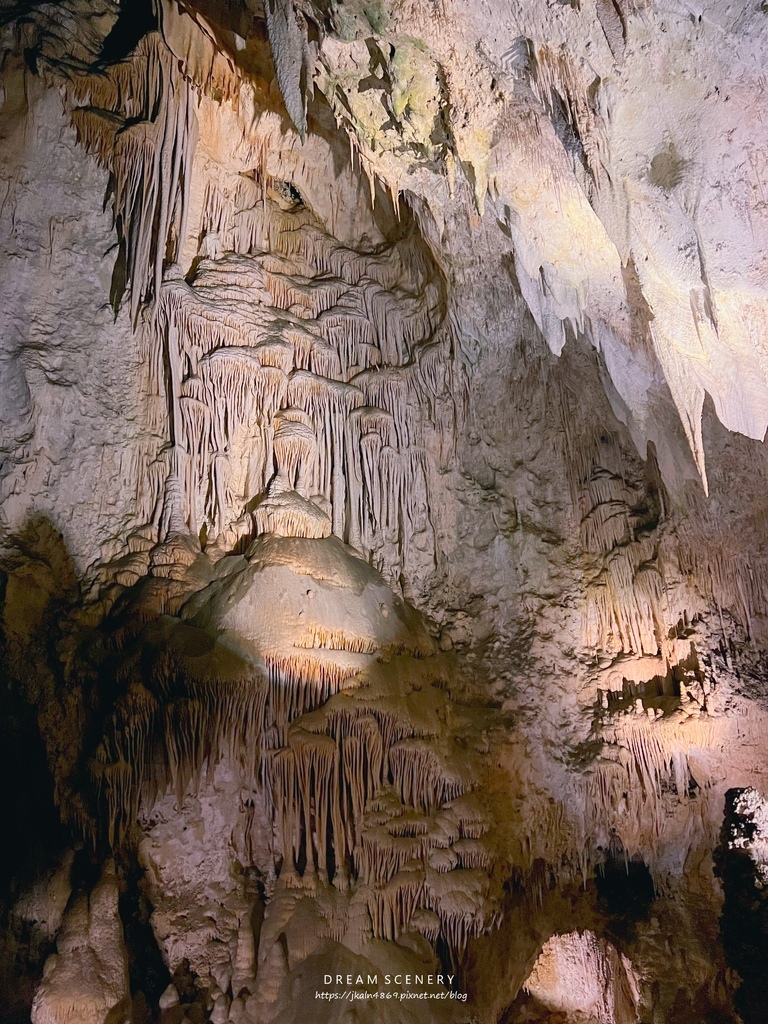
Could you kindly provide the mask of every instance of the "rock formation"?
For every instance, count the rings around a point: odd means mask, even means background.
[[[8,0],[0,6],[0,596],[1,708],[9,861],[1,903],[0,1018],[42,1024],[292,1024],[296,1021],[488,1024],[674,1024],[764,1020],[768,622],[766,525],[768,393],[764,77],[768,27],[761,6],[692,2],[391,0]]]

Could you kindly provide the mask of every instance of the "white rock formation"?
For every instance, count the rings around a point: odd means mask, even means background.
[[[627,958],[620,955],[609,942],[598,940],[591,932],[553,936],[545,945],[525,985],[525,990],[547,1009],[565,1014],[568,1019],[590,1020],[598,1024],[636,1024],[640,1019],[638,1012],[640,980]]]
[[[118,908],[119,891],[113,865],[108,863],[98,883],[89,893],[78,894],[68,908],[57,941],[57,951],[46,962],[42,980],[32,1007],[32,1024],[111,1024],[127,1024],[131,1018],[127,960]]]
[[[64,912],[69,872],[43,901],[38,879],[53,877],[62,849],[13,898],[0,978],[19,968],[37,1021],[106,1019],[141,993],[156,1017],[290,1023],[313,1001],[317,972],[455,972],[472,1005],[430,1005],[433,1018],[497,1022],[520,1010],[524,983],[541,1012],[615,1023],[727,1016],[738,1002],[738,952],[725,927],[739,896],[720,833],[733,790],[760,794],[766,765],[765,656],[768,628],[766,323],[763,76],[768,29],[762,9],[715,0],[386,3],[205,0],[11,2],[0,15],[0,456],[1,737],[29,720],[45,748],[44,780],[69,831],[65,842],[117,867]],[[761,802],[745,795],[746,844],[758,860]],[[25,929],[59,949],[40,981]],[[618,863],[628,867],[618,911],[598,881]],[[116,906],[118,880],[125,897],[129,980]],[[426,1020],[414,1004],[395,1018],[377,1002],[370,1019]],[[347,1021],[356,1009],[327,1003],[317,1019]],[[650,891],[632,912],[637,871]],[[171,983],[179,1005],[159,1005]]]

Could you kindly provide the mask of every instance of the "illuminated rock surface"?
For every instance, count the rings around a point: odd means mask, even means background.
[[[10,887],[3,903],[0,979],[8,1020],[244,1024],[365,1021],[596,1024],[763,1021],[766,770],[768,410],[764,74],[768,22],[760,4],[642,2],[377,2],[28,0],[0,10],[0,494],[2,741],[8,777],[21,780],[6,797]],[[349,1003],[315,998],[325,975],[377,976],[369,991],[386,992],[385,975],[443,976],[433,987],[468,999]]]

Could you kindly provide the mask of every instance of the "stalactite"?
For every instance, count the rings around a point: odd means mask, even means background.
[[[284,473],[291,488],[304,493],[307,488],[306,481],[316,475],[315,468],[318,457],[318,448],[316,435],[311,425],[297,420],[279,416],[273,442],[274,453],[281,473]]]
[[[429,811],[443,802],[454,798],[462,792],[463,784],[440,759],[432,745],[422,740],[413,738],[402,740],[392,746],[389,752],[389,762],[396,787],[403,801],[425,812]]]
[[[493,919],[492,912],[488,904],[489,879],[485,871],[473,869],[458,869],[445,873],[428,871],[425,879],[426,903],[437,915],[441,923],[441,931],[449,945],[458,955],[462,954],[469,939],[478,936],[490,926],[489,918]]]
[[[368,901],[374,935],[389,940],[396,940],[411,920],[424,892],[424,874],[420,864],[409,864],[392,877],[383,887],[372,888]]]
[[[657,653],[663,623],[662,604],[664,585],[658,562],[658,539],[651,530],[638,530],[633,505],[636,500],[627,481],[627,467],[616,437],[598,426],[566,388],[562,388],[559,396],[566,468],[573,507],[579,521],[581,545],[585,553],[593,559],[587,574],[583,627],[585,642],[594,649],[652,655]]]
[[[421,442],[421,437],[417,430],[418,418],[413,415],[416,397],[414,376],[412,367],[401,368],[392,366],[388,366],[360,373],[354,380],[355,385],[362,391],[367,405],[382,409],[389,413],[393,418],[397,443],[399,447],[407,447]]]
[[[471,790],[473,778],[460,757],[441,752],[437,709],[448,702],[447,692],[432,687],[428,680],[441,674],[437,666],[422,672],[422,644],[402,642],[414,651],[394,656],[393,671],[377,666],[375,641],[315,623],[296,635],[293,653],[264,654],[264,671],[205,638],[196,627],[165,619],[148,623],[143,634],[154,653],[151,659],[136,645],[123,656],[116,685],[125,687],[89,769],[96,800],[104,804],[110,844],[122,843],[143,809],[165,791],[173,792],[179,809],[207,771],[222,759],[241,776],[244,793],[263,788],[275,816],[275,870],[286,889],[302,887],[314,876],[338,893],[362,886],[369,923],[360,927],[377,937],[392,938],[421,923],[431,942],[440,935],[460,945],[493,921],[487,891],[467,886],[472,870],[490,869],[490,849],[483,839],[489,825]],[[419,699],[409,700],[409,686],[392,691],[393,681],[401,675],[412,682]],[[350,926],[345,912],[328,923],[332,933]],[[448,890],[433,880],[437,873],[457,877]],[[291,422],[306,425],[301,413],[293,409]]]
[[[287,376],[298,365],[296,361],[297,357],[295,347],[288,342],[280,339],[268,339],[256,345],[253,353],[263,367],[274,367],[279,369]]]
[[[311,654],[297,649],[292,655],[271,655],[267,657],[269,691],[268,704],[273,721],[280,725],[286,725],[296,717],[312,710],[316,707],[325,703],[331,695],[353,683],[355,676],[362,666],[355,655],[345,664],[338,658],[321,658],[317,653]]]
[[[346,504],[346,484],[343,471],[344,457],[345,424],[349,411],[362,403],[363,399],[358,389],[349,385],[317,376],[306,371],[297,371],[290,377],[287,400],[310,414],[316,435],[325,439],[325,443],[319,446],[319,455],[316,478],[311,483],[313,491],[322,495],[331,502],[333,511],[332,522],[333,532],[338,536],[342,536],[344,531],[343,523]]]
[[[362,297],[356,293],[345,293],[343,297],[343,305],[337,300],[332,307],[323,311],[317,318],[317,327],[323,339],[337,352],[341,379],[349,380],[354,374],[379,363],[382,357],[377,343],[375,331],[372,324],[366,317],[362,302]]]
[[[135,324],[141,305],[159,292],[169,241],[182,239],[192,161],[197,134],[196,103],[192,87],[182,76],[160,35],[150,32],[125,61],[100,74],[72,79],[73,122],[81,140],[110,170],[115,179],[114,216],[125,244],[126,280],[131,290],[131,313]]]
[[[604,166],[602,157],[607,145],[605,127],[589,96],[589,83],[584,80],[580,70],[564,46],[556,49],[546,44],[537,48],[532,82],[540,101],[549,114],[553,116],[554,105],[559,100],[565,108],[565,115],[584,152],[584,157],[592,177],[597,181],[601,180]]]
[[[411,916],[410,923],[413,928],[425,936],[430,942],[435,943],[439,937],[440,931],[440,918],[432,911],[426,908],[420,907],[415,910]]]
[[[372,654],[376,652],[377,646],[374,640],[364,637],[351,635],[340,630],[323,627],[313,623],[306,631],[296,639],[295,644],[298,648],[348,651],[359,653]]]
[[[749,551],[746,555],[742,542],[737,546],[733,538],[723,537],[721,531],[709,533],[700,527],[685,523],[680,531],[671,554],[689,585],[720,609],[720,616],[725,609],[753,641],[762,639],[761,624],[768,616],[768,600],[765,582],[768,578],[768,561],[760,548],[759,542],[749,543]],[[761,517],[745,525],[744,534],[756,539],[762,536],[765,528]]]
[[[300,729],[292,728],[289,735],[290,751],[292,755],[294,784],[288,798],[294,802],[288,813],[292,816],[292,821],[302,823],[307,863],[310,870],[318,870],[327,877],[326,851],[330,801],[336,796],[332,792],[337,753],[336,743],[329,737],[307,733]],[[271,757],[270,772],[276,762],[280,766],[288,764],[288,752],[284,750]],[[294,852],[298,856],[298,847],[294,842]],[[288,857],[290,852],[284,849],[284,857]]]

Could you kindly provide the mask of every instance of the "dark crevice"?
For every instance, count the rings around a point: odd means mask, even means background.
[[[123,0],[117,21],[105,39],[99,56],[100,62],[106,65],[117,63],[126,57],[146,34],[157,28],[157,18],[153,10],[152,0]]]

